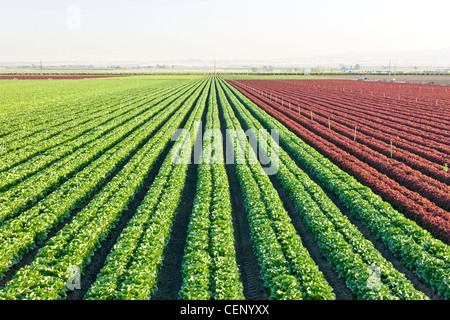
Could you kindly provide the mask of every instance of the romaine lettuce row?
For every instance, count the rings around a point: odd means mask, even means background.
[[[228,139],[235,138],[234,148],[235,168],[245,201],[245,207],[250,227],[250,231],[254,246],[261,269],[262,277],[265,285],[269,291],[271,299],[301,299],[303,298],[298,281],[291,273],[289,267],[289,263],[284,256],[282,248],[277,239],[276,233],[272,227],[273,222],[270,219],[264,196],[258,184],[258,179],[265,179],[261,176],[255,177],[253,172],[262,172],[262,167],[256,160],[256,156],[253,151],[249,149],[249,144],[238,121],[234,115],[221,87],[218,87],[218,93],[219,99],[227,129],[232,130],[236,133],[235,137],[227,136]]]
[[[4,274],[8,268],[17,262],[25,252],[45,237],[56,223],[67,216],[83,202],[124,160],[134,150],[150,135],[159,127],[161,123],[180,107],[184,100],[182,96],[178,102],[170,106],[159,115],[158,120],[147,122],[138,129],[128,135],[127,134],[133,124],[129,127],[123,126],[120,136],[125,138],[103,154],[70,179],[64,183],[55,191],[19,216],[4,223],[0,228],[0,274]]]
[[[213,82],[209,97],[205,128],[205,133],[203,140],[202,161],[199,166],[197,187],[193,210],[188,229],[188,233],[182,267],[183,277],[183,283],[179,294],[181,299],[207,300],[212,298],[219,300],[244,299],[243,288],[236,262],[231,214],[231,207],[228,180],[224,165],[223,148],[221,139],[213,134],[207,135],[215,129],[220,130],[220,123],[216,98],[215,79]]]
[[[78,119],[82,115],[94,112],[96,116],[107,113],[110,105],[123,106],[137,103],[148,95],[165,88],[176,85],[176,81],[152,82],[125,81],[108,79],[93,79],[88,82],[82,81],[35,81],[21,82],[4,81],[0,83],[3,93],[0,99],[0,123],[9,124],[0,126],[0,136],[7,142],[16,142],[37,135],[42,138],[42,134],[48,129],[49,138],[52,134],[59,132],[58,126],[62,129],[68,123],[72,124],[74,118]]]
[[[4,186],[13,183],[8,189],[0,194],[0,198],[4,200],[0,202],[0,222],[8,218],[13,217],[42,198],[89,163],[98,157],[132,131],[160,113],[165,108],[166,103],[153,108],[148,108],[126,118],[119,124],[114,123],[101,130],[95,129],[91,136],[87,134],[81,137],[78,142],[74,142],[74,145],[70,144],[59,146],[55,155],[49,154],[42,154],[36,159],[32,159],[14,169],[9,170],[5,173]],[[29,174],[35,172],[37,173],[22,182],[20,181]]]
[[[135,251],[132,259],[114,296],[115,299],[149,299],[157,289],[156,284],[158,279],[159,271],[163,262],[164,252],[170,237],[170,233],[173,220],[178,208],[179,201],[183,190],[185,186],[185,182],[188,165],[187,163],[174,163],[170,154],[163,163],[163,167],[167,166],[172,168],[170,179],[166,182],[166,187],[159,202],[155,206],[144,207],[143,210],[153,212],[148,222],[148,227],[144,232],[139,246]],[[190,132],[190,140],[179,139],[172,148],[171,153],[178,154],[180,150],[189,150],[183,145],[189,142],[190,146],[189,151],[192,152],[205,106],[207,94],[206,88],[200,95],[193,112],[185,126]],[[148,192],[146,197],[153,197],[152,193]],[[190,154],[186,154],[185,157],[190,158]],[[211,83],[208,82],[207,89]]]
[[[212,223],[209,231],[210,241],[210,254],[212,258],[212,273],[213,281],[212,286],[213,298],[217,300],[223,299],[227,300],[238,299],[244,299],[243,292],[243,286],[240,278],[239,269],[237,265],[236,258],[234,235],[231,211],[230,190],[226,170],[224,165],[223,144],[223,137],[212,135],[211,162],[211,173],[213,184],[213,192],[211,204],[211,219]],[[217,91],[214,89],[210,99],[212,108],[211,113],[212,130],[220,131],[220,127],[219,112],[217,102]],[[214,81],[214,85],[217,86],[217,81]]]
[[[118,239],[95,282],[86,294],[84,299],[149,299],[155,290],[159,272],[164,254],[165,248],[169,238],[172,221],[177,208],[186,176],[187,164],[175,164],[169,154],[164,161],[155,180],[138,208],[136,213]],[[193,135],[197,127],[195,121],[201,118],[203,107],[202,96],[205,94],[197,90],[186,105],[191,106],[199,94],[201,96],[185,126]],[[172,148],[171,153],[182,148],[183,140],[177,140]]]
[[[170,118],[148,143],[143,146],[123,168],[93,199],[81,212],[54,237],[50,239],[44,247],[37,255],[35,261],[19,270],[13,278],[0,292],[2,296],[8,299],[27,296],[37,296],[40,300],[49,298],[48,291],[55,292],[59,298],[64,297],[67,289],[65,285],[68,279],[67,268],[74,265],[83,270],[85,265],[89,263],[90,257],[115,224],[122,213],[141,185],[144,178],[170,140],[171,132],[180,125],[184,117],[191,108],[195,97],[206,83],[204,83],[188,102],[184,104],[176,116]],[[35,289],[41,287],[47,288],[42,297]],[[27,278],[26,286],[21,281],[25,274]]]
[[[123,106],[117,105],[117,101],[99,101],[107,111],[92,119],[91,114],[84,114],[80,111],[69,120],[56,127],[47,127],[43,130],[48,129],[48,139],[44,139],[43,134],[36,134],[11,141],[4,140],[7,146],[7,153],[3,154],[0,166],[0,189],[20,182],[32,173],[46,167],[57,159],[61,158],[66,155],[85,145],[92,140],[100,138],[108,132],[124,124],[131,119],[152,108],[159,108],[161,103],[167,105],[169,101],[182,94],[185,88],[178,86],[173,86],[157,92],[149,98],[148,92],[139,92],[139,96],[133,103]],[[58,120],[50,119],[46,125],[49,126]],[[26,165],[32,160],[32,166]]]
[[[191,218],[188,226],[186,243],[182,265],[182,286],[179,293],[180,299],[189,300],[210,300],[212,294],[210,289],[211,275],[211,257],[209,253],[209,230],[211,222],[210,219],[210,207],[212,188],[211,174],[209,165],[205,164],[200,164],[198,168],[198,180]]]

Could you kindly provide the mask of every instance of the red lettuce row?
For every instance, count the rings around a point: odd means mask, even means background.
[[[269,105],[295,121],[312,132],[325,138],[332,143],[358,159],[367,163],[393,180],[405,186],[410,190],[421,194],[421,196],[428,199],[447,211],[450,209],[450,192],[445,192],[450,188],[446,183],[440,182],[394,159],[390,159],[388,155],[384,155],[372,149],[363,143],[359,143],[360,139],[357,139],[358,144],[354,142],[354,137],[350,132],[347,136],[340,134],[335,130],[329,130],[327,126],[321,125],[309,118],[299,115],[297,111],[286,108],[286,97],[284,97],[285,101],[283,105],[266,99],[263,97]],[[387,146],[374,141],[370,144],[376,144],[378,149],[383,149],[383,147],[388,150]]]
[[[441,239],[450,243],[450,228],[449,213],[427,199],[412,191],[389,178],[366,163],[354,157],[328,141],[330,133],[323,129],[326,139],[323,137],[312,132],[265,103],[266,102],[271,103],[264,98],[259,98],[249,95],[248,98],[270,114],[278,119],[303,140],[314,147],[322,154],[329,158],[341,168],[355,177],[362,183],[369,187],[399,210]],[[242,89],[237,88],[245,93],[249,94]]]
[[[327,107],[332,111],[336,111],[335,104],[344,104],[338,110],[343,107],[348,113],[357,115],[358,117],[370,119],[379,123],[381,127],[400,128],[404,133],[411,134],[410,130],[419,130],[419,135],[432,141],[439,141],[445,145],[445,137],[450,136],[446,130],[450,128],[450,119],[445,111],[448,108],[447,93],[436,94],[435,99],[441,100],[441,106],[438,107],[416,103],[409,104],[408,101],[388,98],[375,97],[371,95],[361,95],[356,88],[354,92],[347,90],[334,90],[331,84],[334,81],[328,80],[311,82],[307,81],[283,81],[277,80],[267,81],[247,80],[238,82],[257,88],[252,91],[259,94],[261,88],[268,92],[278,96],[278,102],[281,96],[292,94],[302,98],[301,102],[320,103],[327,103]],[[346,85],[351,85],[352,81],[346,81]],[[418,92],[419,100],[422,96],[422,92]]]
[[[390,158],[390,142],[393,141],[394,147],[393,158],[403,162],[415,169],[440,181],[450,184],[450,177],[442,169],[442,165],[450,160],[446,150],[438,151],[444,145],[440,144],[434,144],[432,140],[420,138],[421,131],[417,129],[409,129],[409,133],[390,126],[380,117],[370,116],[363,112],[364,107],[355,106],[355,110],[349,110],[351,99],[341,103],[335,99],[331,100],[325,95],[313,100],[305,99],[305,93],[296,91],[291,85],[286,93],[264,86],[264,96],[269,92],[283,94],[285,114],[298,116],[306,119],[311,115],[306,112],[314,111],[314,121],[326,127],[330,124],[333,131],[350,138],[354,139],[354,128],[356,123],[358,128],[357,141]],[[287,111],[290,103],[292,112]],[[298,114],[299,104],[302,111]],[[277,82],[279,86],[283,85]]]

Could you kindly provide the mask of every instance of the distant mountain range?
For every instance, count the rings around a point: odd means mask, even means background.
[[[333,55],[311,57],[302,59],[293,59],[291,63],[295,62],[299,63],[324,65],[355,64],[359,64],[362,66],[388,66],[390,61],[392,68],[394,65],[401,66],[437,66],[450,67],[450,47],[437,50],[407,51],[379,52],[361,54],[363,53],[349,53]]]
[[[338,67],[341,65],[352,65],[359,64],[363,67],[383,66],[388,67],[391,63],[391,68],[398,67],[407,66],[411,67],[416,66],[421,67],[428,66],[450,68],[450,47],[437,50],[409,51],[403,51],[364,53],[346,53],[331,55],[321,55],[305,57],[293,57],[288,59],[266,60],[218,60],[216,63],[220,65],[237,66],[260,66],[264,65],[281,66],[297,66],[301,67],[314,66],[331,66]]]
[[[388,68],[390,63],[392,71],[395,67],[431,67],[450,68],[450,46],[442,49],[434,50],[408,51],[377,52],[369,53],[346,53],[330,55],[323,55],[299,57],[294,57],[283,59],[261,59],[257,60],[249,58],[243,59],[217,59],[216,64],[217,68],[246,68],[266,66],[271,66],[275,68],[292,67],[301,67],[324,66],[337,68],[341,66],[349,66],[359,64],[362,68],[377,67]],[[121,61],[44,61],[45,65],[74,65],[112,66],[113,65],[129,67],[132,66],[148,66],[163,65],[190,68],[194,67],[203,68],[212,68],[214,64],[214,60],[198,59],[180,59],[166,60],[162,59],[154,60],[143,60],[145,59],[131,61],[124,59]],[[3,63],[0,57],[0,65],[5,66],[9,66],[30,65],[30,62],[7,62]],[[32,63],[35,65],[39,64],[39,59]]]
[[[450,47],[436,50],[406,51],[378,52],[370,53],[346,53],[331,55],[322,55],[302,57],[295,57],[284,59],[262,59],[258,60],[250,59],[217,59],[215,64],[219,67],[245,67],[270,65],[275,66],[296,66],[300,67],[307,66],[327,66],[352,65],[359,64],[362,66],[384,66],[388,67],[390,62],[392,68],[395,66],[430,66],[450,68]],[[211,66],[214,62],[213,60],[191,59],[186,59],[182,60],[173,60],[167,61],[161,60],[149,62],[152,63],[162,63],[186,66]]]

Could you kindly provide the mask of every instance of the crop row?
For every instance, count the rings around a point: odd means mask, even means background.
[[[193,99],[187,100],[195,91],[200,84],[196,84],[191,91],[182,96],[163,112],[156,121],[148,122],[137,130],[133,132],[112,148],[108,150],[98,159],[87,166],[63,184],[59,188],[32,207],[17,217],[8,221],[0,227],[0,233],[2,240],[1,251],[1,274],[3,275],[8,268],[15,263],[31,248],[41,241],[46,238],[47,233],[63,219],[69,217],[72,211],[76,210],[87,199],[110,177],[113,176],[115,170],[125,164],[132,168],[128,161],[129,155],[145,149],[138,149],[148,140],[145,148],[155,148],[155,154],[147,159],[154,161],[158,151],[167,143],[167,132],[172,127],[178,125],[182,118],[183,113],[186,113]],[[175,110],[181,115],[176,117],[172,115]],[[104,189],[95,197],[100,198]],[[134,165],[139,160],[133,160]],[[119,179],[116,175],[114,179]],[[105,209],[110,208],[106,205]]]
[[[317,140],[312,145],[308,145],[296,135],[297,127],[293,121],[288,119],[281,114],[273,112],[272,108],[267,108],[260,101],[257,106],[248,99],[241,97],[241,101],[252,114],[266,129],[278,129],[280,133],[280,144],[315,177],[322,185],[339,199],[353,214],[367,226],[369,230],[389,248],[393,254],[403,260],[406,265],[438,292],[448,299],[450,295],[450,290],[448,284],[450,280],[450,272],[448,268],[450,261],[450,251],[449,246],[443,243],[414,222],[408,219],[390,205],[332,162],[319,152],[324,149],[327,143]],[[273,117],[268,117],[270,113]]]
[[[235,242],[233,234],[232,211],[228,179],[224,164],[223,145],[220,130],[220,122],[216,96],[215,80],[211,86],[211,91],[209,96],[201,162],[198,168],[197,186],[193,209],[189,224],[182,266],[183,283],[179,294],[180,299],[193,300],[211,299],[220,300],[244,299],[243,290],[243,285],[240,279],[239,269],[236,262]]]
[[[187,140],[186,136],[177,140],[162,165],[149,190],[130,221],[117,240],[95,282],[89,289],[83,299],[89,300],[106,299],[150,299],[157,288],[157,282],[166,247],[169,240],[172,223],[184,188],[188,163],[186,160],[176,163],[174,159],[190,159],[193,145],[193,141]],[[185,127],[189,132],[191,137],[196,137],[207,98],[208,85],[200,92],[196,92],[191,98],[190,105],[199,97]],[[174,131],[178,127],[172,127]],[[178,117],[183,114],[177,113]]]
[[[445,111],[449,106],[448,93],[448,89],[444,86],[432,86],[413,84],[386,84],[374,82],[360,82],[341,80],[321,80],[317,81],[286,81],[285,83],[292,84],[306,92],[322,94],[335,98],[338,102],[344,102],[347,100],[355,101],[359,104],[370,105],[369,113],[375,112],[383,116],[392,116],[392,112],[396,111],[395,116],[403,121],[409,121],[412,126],[419,125],[425,125],[435,129],[442,129],[441,123],[445,126],[450,125],[450,118]]]
[[[20,100],[15,97],[6,102],[9,104],[5,106],[6,113],[0,115],[0,122],[9,125],[0,127],[0,136],[5,142],[17,140],[38,134],[43,137],[47,128],[49,138],[53,132],[58,132],[57,128],[66,124],[73,124],[73,119],[78,120],[79,116],[90,115],[96,117],[105,113],[113,106],[124,106],[139,102],[139,100],[148,99],[152,92],[169,87],[167,83],[148,85],[136,85],[132,87],[128,87],[129,82],[117,81],[98,82],[93,79],[92,87],[86,88],[70,99],[71,95],[56,89],[67,90],[59,81],[52,93],[48,87],[41,88],[45,95],[38,100],[32,89],[38,90],[40,86],[20,86],[8,88],[12,93],[6,92],[5,96],[12,96],[13,89],[20,90],[16,95]],[[73,82],[70,87],[72,92],[77,92],[76,88],[81,82]],[[24,107],[28,101],[28,97],[32,106]]]
[[[341,212],[320,187],[310,180],[307,174],[300,170],[295,163],[282,148],[277,148],[277,154],[279,158],[279,167],[276,173],[276,177],[284,188],[295,205],[297,211],[314,237],[324,255],[329,261],[331,265],[345,281],[347,285],[357,299],[427,299],[424,294],[416,290],[405,276],[397,271],[375,248]],[[232,100],[236,114],[245,124],[246,128],[258,131],[265,129],[242,104],[236,97]],[[264,135],[259,135],[258,145],[265,154],[272,152],[271,147],[277,144],[273,139],[264,141]],[[375,279],[372,268],[380,269],[379,283],[374,284]]]
[[[5,155],[4,163],[10,166],[0,173],[0,190],[9,189],[37,172],[41,171],[63,159],[67,156],[81,153],[87,157],[89,150],[92,150],[92,142],[107,140],[109,135],[116,135],[116,129],[141,118],[155,114],[163,108],[158,104],[164,100],[164,93],[161,93],[160,99],[151,102],[145,101],[141,106],[129,106],[123,113],[121,110],[101,118],[97,121],[89,122],[88,126],[84,128],[76,128],[83,131],[79,134],[75,132],[75,136],[67,139],[52,138],[48,140],[56,144],[53,146],[43,143],[39,143],[39,139],[24,139],[28,150],[33,149],[33,154],[28,156],[27,153],[21,150],[20,155],[26,156],[27,160],[18,160],[19,163],[11,161],[11,157],[6,157],[12,153]],[[73,132],[76,130],[69,130]]]
[[[153,106],[168,98],[172,94],[177,94],[181,88],[178,86],[162,87],[150,96],[146,90],[138,92],[132,99],[124,101],[121,95],[115,95],[107,99],[100,99],[91,104],[88,109],[81,112],[79,105],[72,113],[64,109],[54,117],[49,113],[46,122],[40,126],[36,124],[31,127],[36,131],[20,130],[14,131],[10,138],[5,137],[2,139],[5,143],[4,153],[0,165],[0,170],[5,171],[9,170],[15,166],[44,153],[50,153],[55,159],[54,150],[68,143],[75,143],[85,135],[102,127],[117,119],[133,117],[137,115],[136,111],[141,112],[145,110],[142,106]],[[97,108],[101,105],[101,109]]]
[[[316,87],[312,87],[304,85],[298,86],[289,85],[279,81],[276,81],[271,84],[263,82],[242,82],[247,86],[249,85],[257,87],[256,92],[264,94],[279,102],[283,98],[287,107],[289,98],[290,97],[296,101],[291,101],[293,109],[299,103],[303,107],[304,104],[319,110],[321,106],[326,107],[324,116],[333,116],[333,120],[336,120],[333,114],[345,112],[345,118],[356,120],[355,124],[371,127],[376,130],[382,129],[392,135],[423,146],[430,146],[445,153],[449,151],[446,141],[448,137],[448,127],[439,122],[444,120],[438,118],[437,115],[442,107],[437,110],[427,112],[434,116],[434,121],[429,121],[426,126],[416,122],[421,120],[423,116],[414,114],[413,110],[409,111],[407,115],[402,118],[401,112],[405,106],[399,103],[392,107],[389,103],[372,102],[371,98],[354,96],[346,96],[342,93],[336,93],[332,91],[323,91]]]
[[[113,125],[116,130],[107,130],[104,135],[99,138],[89,141],[89,135],[83,136],[83,140],[88,139],[86,144],[58,160],[51,162],[49,166],[44,168],[40,168],[38,172],[22,182],[14,185],[1,193],[1,221],[15,216],[41,199],[86,166],[88,164],[102,155],[107,150],[116,144],[133,131],[144,124],[150,119],[157,117],[172,100],[168,100],[158,106],[152,106],[145,108],[143,113],[134,118],[125,119],[121,125]],[[34,161],[30,160],[24,164],[30,167],[34,167]]]
[[[300,137],[316,148],[323,154],[329,157],[343,169],[355,176],[360,181],[374,190],[398,209],[405,213],[442,239],[449,242],[450,236],[450,226],[449,213],[429,200],[396,181],[390,178],[367,163],[367,157],[360,159],[345,151],[350,148],[358,154],[362,152],[358,147],[360,145],[338,137],[330,130],[311,121],[306,126],[298,124],[298,118],[288,117],[280,111],[283,111],[282,107],[278,104],[264,97],[256,97],[250,94],[246,90],[239,88],[240,90],[248,95],[249,99],[256,103],[270,114],[281,120],[285,124]],[[341,146],[336,146],[332,141],[338,141],[347,147],[344,151]]]
[[[334,99],[328,102],[325,100],[331,100],[325,95],[313,100],[305,99],[305,93],[297,94],[291,87],[284,96],[284,105],[287,110],[290,104],[292,112],[300,113],[297,116],[305,120],[311,118],[311,111],[315,122],[327,127],[332,125],[332,130],[349,138],[354,139],[354,130],[356,125],[358,130],[357,139],[358,142],[388,157],[390,156],[390,150],[389,145],[392,141],[394,146],[393,158],[403,162],[413,168],[440,181],[450,184],[450,176],[445,173],[442,169],[443,164],[450,162],[450,159],[447,151],[450,151],[446,145],[440,144],[428,139],[420,138],[420,132],[416,129],[413,134],[398,130],[399,128],[386,126],[384,121],[378,117],[373,116],[369,116],[362,112],[351,112],[347,107],[353,102],[349,99],[344,103]],[[356,107],[357,111],[362,109]]]
[[[276,190],[260,164],[253,149],[251,149],[243,130],[231,107],[222,85],[218,92],[219,100],[227,130],[227,141],[231,141],[234,154],[235,169],[244,198],[244,204],[250,227],[250,232],[254,247],[261,270],[262,278],[271,299],[335,299],[334,293],[301,241],[300,237],[296,232]]]

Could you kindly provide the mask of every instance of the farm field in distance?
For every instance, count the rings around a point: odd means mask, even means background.
[[[450,96],[446,85],[352,80],[317,77],[254,77],[212,75],[81,77],[70,76],[66,79],[0,79],[0,88],[0,300],[406,300],[450,300]]]
[[[444,74],[408,74],[398,73],[396,74],[392,72],[390,75],[386,74],[374,74],[354,75],[350,74],[346,75],[342,75],[336,76],[336,78],[343,79],[357,79],[362,77],[366,78],[371,81],[401,82],[409,83],[430,84],[443,85],[450,86],[450,74]]]

